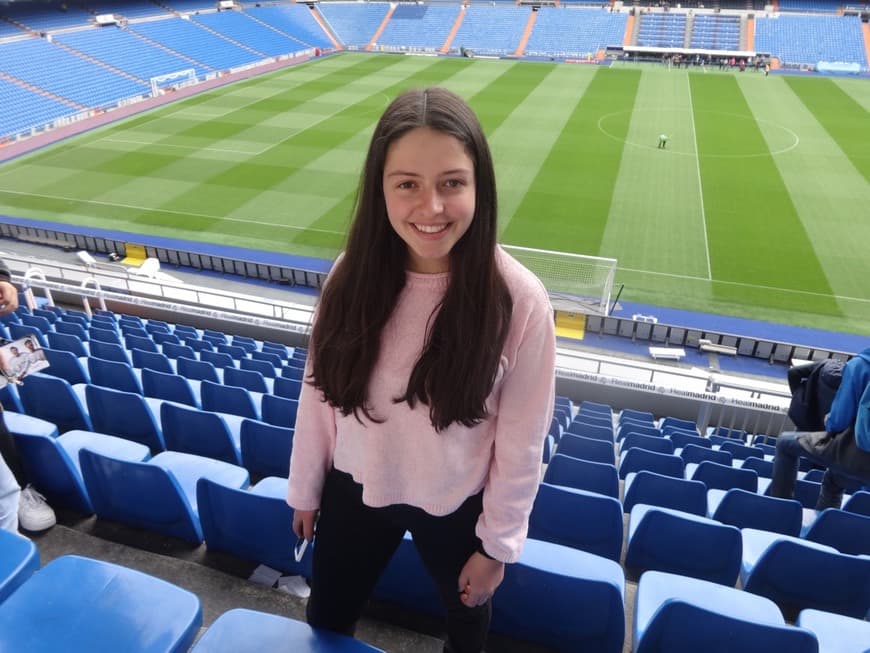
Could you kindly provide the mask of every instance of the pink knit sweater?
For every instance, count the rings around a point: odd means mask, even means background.
[[[318,509],[325,476],[331,467],[351,474],[363,487],[363,503],[372,507],[408,503],[438,517],[453,512],[470,496],[483,489],[483,511],[475,530],[489,556],[508,563],[518,560],[527,534],[528,518],[540,479],[543,443],[553,415],[555,342],[552,311],[546,291],[539,280],[499,247],[498,261],[515,305],[498,375],[487,405],[490,417],[471,429],[455,424],[438,434],[429,421],[428,406],[419,403],[411,410],[407,403],[394,403],[392,398],[403,395],[411,371],[423,347],[428,318],[448,287],[448,273],[430,275],[407,272],[407,281],[383,333],[381,352],[369,382],[371,413],[385,421],[381,423],[360,422],[352,415],[345,417],[324,401],[321,392],[304,383],[298,410],[290,469],[288,503],[298,510]]]

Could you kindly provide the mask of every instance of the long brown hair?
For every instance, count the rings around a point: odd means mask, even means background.
[[[419,401],[428,406],[433,427],[441,432],[454,422],[471,427],[487,417],[485,401],[492,389],[507,334],[513,303],[496,261],[497,207],[494,167],[488,145],[476,115],[460,97],[445,89],[435,87],[408,91],[396,98],[383,113],[373,133],[360,181],[353,222],[343,257],[338,261],[322,293],[312,334],[312,384],[345,416],[352,413],[360,420],[360,411],[369,421],[378,422],[367,400],[369,381],[380,351],[382,331],[404,286],[408,249],[388,221],[382,181],[388,147],[413,128],[428,127],[460,140],[474,164],[476,196],[475,211],[469,228],[450,251],[449,283],[444,297],[430,319],[427,341],[410,375],[405,393],[394,401],[405,401],[412,407]]]

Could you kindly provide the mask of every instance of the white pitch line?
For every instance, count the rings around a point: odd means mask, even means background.
[[[202,147],[183,145],[168,143],[163,143],[143,141],[138,141],[130,139],[122,139],[107,137],[100,139],[102,141],[156,147],[164,147],[202,151],[224,152],[229,153],[240,154],[250,156],[255,156],[257,152],[244,151],[224,148],[206,147]]]
[[[686,77],[688,88],[688,92],[690,105],[689,110],[691,129],[692,129],[695,154],[697,176],[698,188],[700,199],[700,210],[702,221],[704,244],[704,249],[706,257],[707,276],[709,280],[712,280],[712,273],[706,219],[701,173],[700,170],[700,160],[694,116],[694,110],[690,80],[688,74]]]
[[[698,276],[636,269],[617,266],[617,270],[634,273],[647,275],[664,276],[672,278],[726,285],[804,295],[870,304],[870,299],[838,295],[809,291],[740,282],[711,279]]]
[[[53,195],[31,193],[0,189],[0,194],[6,194],[74,202],[82,204],[92,204],[96,205],[172,214],[185,217],[200,217],[208,219],[233,222],[243,224],[252,224],[290,230],[314,232],[342,236],[344,232],[289,225],[270,222],[188,212],[111,202]]]

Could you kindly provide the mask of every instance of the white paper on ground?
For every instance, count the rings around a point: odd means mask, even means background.
[[[306,598],[310,595],[310,588],[305,579],[301,576],[282,576],[278,581],[278,589],[294,596]]]
[[[254,583],[273,587],[281,576],[281,572],[265,565],[259,565],[252,573],[248,580]]]

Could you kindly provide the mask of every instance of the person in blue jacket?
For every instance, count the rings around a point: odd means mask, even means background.
[[[799,457],[803,456],[815,463],[826,467],[816,508],[820,510],[830,507],[840,508],[844,491],[870,484],[870,449],[867,440],[867,415],[858,415],[862,400],[870,390],[870,347],[849,360],[843,371],[842,380],[825,421],[825,431],[783,433],[777,439],[773,476],[770,488],[771,496],[782,498],[792,498],[799,468]]]

